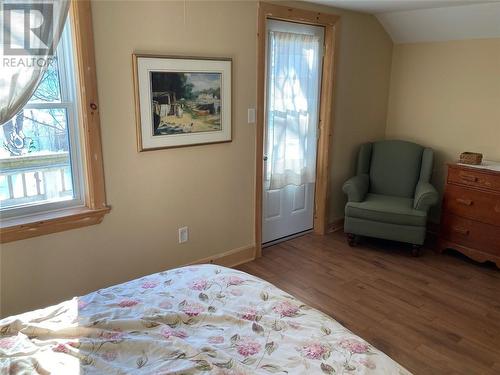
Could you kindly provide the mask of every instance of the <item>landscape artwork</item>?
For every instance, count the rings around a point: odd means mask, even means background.
[[[232,83],[232,60],[228,58],[199,58],[145,55],[134,54],[133,56],[137,127],[138,152],[165,148],[228,142],[232,141],[231,91]]]
[[[153,135],[157,136],[184,133],[195,133],[221,130],[221,73],[189,72],[151,72],[151,90],[153,119],[152,126]]]

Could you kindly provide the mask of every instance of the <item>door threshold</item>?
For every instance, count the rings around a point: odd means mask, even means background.
[[[313,228],[303,231],[287,236],[274,240],[267,242],[262,244],[262,248],[266,248],[279,243],[296,238],[304,235],[313,232]]]

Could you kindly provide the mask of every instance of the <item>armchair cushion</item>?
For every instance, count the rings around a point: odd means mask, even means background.
[[[414,200],[413,207],[418,210],[423,210],[427,212],[429,208],[437,203],[439,197],[437,191],[431,184],[427,182],[419,181],[416,187],[415,196]]]
[[[346,181],[343,186],[343,190],[348,196],[348,202],[360,202],[364,199],[369,188],[369,176],[366,174],[360,174],[353,177]]]
[[[412,226],[425,226],[427,217],[426,211],[418,210],[413,207],[413,199],[407,198],[375,194],[366,194],[365,200],[361,202],[357,202],[349,201],[346,206],[345,211],[345,216],[379,222]]]
[[[409,142],[394,140],[374,142],[371,157],[370,174],[370,192],[376,194],[388,195],[409,198],[414,198],[415,186],[419,180],[423,150],[422,146]]]

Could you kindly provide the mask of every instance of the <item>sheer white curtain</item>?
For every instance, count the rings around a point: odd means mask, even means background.
[[[266,136],[267,152],[266,177],[270,189],[277,189],[290,185],[299,185],[315,182],[316,146],[316,139],[318,117],[319,77],[319,66],[320,40],[317,36],[287,32],[270,31],[268,45],[269,56],[268,71],[267,131]]]
[[[0,53],[0,126],[15,116],[25,105],[35,91],[47,67],[44,63],[50,57],[47,53],[33,56],[31,50],[25,50],[21,53],[13,55],[6,51],[7,44],[13,45],[17,48],[25,46],[24,39],[26,26],[24,22],[23,11],[10,11],[10,41],[6,40],[3,20],[5,11],[4,6],[0,10],[0,18],[2,22],[2,47]],[[30,21],[28,27],[40,27],[40,34],[46,36],[47,45],[53,44],[54,52],[64,27],[70,4],[69,0],[50,0],[42,2],[33,0],[23,0],[22,4],[35,4],[40,7],[29,12]],[[52,13],[52,21],[43,19],[45,15]],[[46,12],[47,7],[51,7],[53,12]],[[2,0],[0,3],[7,3]],[[9,64],[4,63],[9,60]]]

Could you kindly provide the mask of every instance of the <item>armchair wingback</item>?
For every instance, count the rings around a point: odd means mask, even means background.
[[[436,190],[429,182],[432,173],[433,151],[414,143],[396,140],[388,140],[362,144],[358,156],[356,174],[344,184],[343,190],[348,196],[348,202],[345,209],[344,231],[348,234],[375,237],[411,243],[415,245],[422,245],[425,239],[427,215],[429,208],[438,202],[438,194]]]

